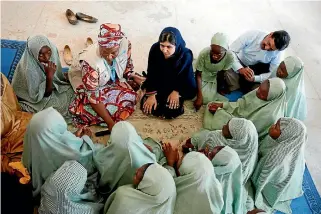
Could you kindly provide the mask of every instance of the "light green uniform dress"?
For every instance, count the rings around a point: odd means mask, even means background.
[[[27,128],[24,138],[24,149],[22,157],[22,161],[24,165],[32,175],[33,195],[36,196],[40,193],[41,187],[47,178],[55,171],[64,164],[65,161],[71,160],[75,160],[82,164],[87,171],[88,175],[91,175],[96,172],[93,159],[95,152],[103,146],[99,144],[93,144],[92,140],[86,135],[80,138],[75,136],[75,135],[67,130],[67,125],[62,115],[53,108],[50,107],[35,114],[32,118]]]
[[[221,213],[224,204],[222,191],[222,187],[216,178],[213,166],[206,156],[204,154],[197,152],[191,152],[185,155],[179,169],[180,176],[177,177],[174,168],[168,166],[168,165],[160,144],[150,138],[146,138],[144,143],[152,147],[153,153],[155,153],[158,163],[164,166],[171,173],[174,178],[176,186],[177,194],[175,210],[174,214],[183,214],[187,213],[196,214],[200,213],[209,214],[214,214]]]
[[[236,102],[223,102],[223,108],[218,109],[214,115],[208,109],[208,105],[205,110],[203,127],[206,129],[213,130],[220,130],[232,117],[244,118],[252,121],[256,128],[259,136],[259,140],[266,136],[271,125],[275,123],[280,117],[284,117],[286,109],[286,98],[285,94],[286,88],[284,81],[279,78],[272,78],[268,80],[270,87],[268,94],[267,101],[259,99],[256,94],[258,89],[252,91],[245,95]]]
[[[17,96],[22,109],[25,111],[35,113],[50,107],[54,108],[64,117],[70,122],[71,116],[69,112],[69,105],[75,96],[71,85],[65,78],[63,74],[58,51],[54,44],[49,41],[45,36],[38,35],[33,37],[28,38],[26,48],[16,68],[12,81],[12,85]],[[54,63],[57,67],[54,75],[52,84],[53,90],[50,96],[45,97],[46,85],[46,79],[47,79],[43,64],[38,61],[39,52],[44,45],[51,49],[51,56],[50,61]]]
[[[281,118],[280,122],[281,130],[281,135],[275,140],[268,135],[261,143],[259,150],[259,162],[252,176],[252,180],[256,190],[255,197],[255,203],[256,207],[272,213],[275,209],[285,213],[292,213],[290,206],[292,199],[299,197],[303,194],[302,188],[303,176],[305,167],[304,150],[305,144],[307,140],[307,131],[305,125],[299,120],[292,118]]]
[[[285,115],[287,117],[293,117],[302,121],[306,120],[307,114],[307,105],[305,93],[304,78],[304,66],[302,61],[300,58],[293,56],[288,56],[284,61],[288,75],[287,77],[283,79],[285,83],[286,87],[286,97],[287,107]],[[272,75],[274,78],[276,75],[276,71]]]
[[[120,122],[116,123],[112,130],[109,141],[107,146],[101,149],[97,153],[94,157],[94,161],[99,172],[101,177],[99,183],[101,189],[99,190],[103,193],[109,194],[113,191],[119,186],[131,184],[135,173],[137,169],[144,165],[148,163],[156,163],[155,155],[152,153],[144,146],[143,141],[136,131],[134,127],[130,123],[125,121]]]
[[[120,187],[107,199],[104,210],[104,214],[172,214],[174,210],[176,198],[176,192],[175,183],[170,173],[164,168],[156,163],[149,166],[145,172],[143,178],[139,184],[136,189],[132,184],[126,185]]]
[[[103,203],[97,202],[96,199],[96,193],[94,189],[88,190],[86,187],[87,173],[86,169],[78,162],[73,160],[71,161],[67,161],[56,171],[47,179],[42,188],[41,193],[41,201],[40,206],[38,210],[39,214],[57,214],[55,213],[64,214],[76,213],[79,214],[99,214],[103,207]]]
[[[201,213],[206,214],[216,214],[221,213],[224,205],[222,187],[215,174],[215,170],[212,165],[211,161],[203,154],[198,152],[190,152],[183,157],[182,163],[179,169],[180,176],[175,178],[175,182],[177,191],[177,196],[175,208],[175,214],[197,214]]]
[[[231,148],[226,145],[223,149],[218,152],[212,160],[212,165],[214,166],[216,177],[220,182],[222,186],[223,190],[224,206],[220,214],[228,214],[232,213],[239,214],[243,213],[245,209],[243,205],[245,203],[244,194],[242,183],[243,180],[242,175],[242,165],[237,153]]]
[[[221,95],[217,91],[217,72],[224,70],[228,70],[232,67],[234,60],[234,56],[232,52],[228,50],[228,46],[228,39],[226,35],[222,33],[217,33],[212,37],[211,44],[212,45],[214,44],[225,48],[227,51],[224,57],[222,58],[220,62],[216,63],[211,63],[211,49],[212,48],[208,47],[202,50],[196,62],[196,70],[201,72],[202,78],[202,86],[203,104],[206,104],[212,101],[218,100],[223,101],[227,101],[227,98]]]
[[[195,146],[197,150],[204,149],[208,147],[210,151],[217,146],[228,146],[236,151],[241,161],[242,165],[243,184],[245,184],[249,179],[253,172],[258,159],[258,135],[255,127],[253,123],[249,120],[242,118],[232,118],[228,123],[229,128],[232,138],[228,139],[224,137],[221,130],[210,131],[208,130],[202,130],[194,134],[191,139],[191,143]]]

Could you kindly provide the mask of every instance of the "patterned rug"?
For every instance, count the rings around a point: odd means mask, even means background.
[[[143,115],[138,106],[134,114],[127,120],[132,123],[142,138],[150,137],[158,141],[162,140],[164,141],[169,140],[177,145],[182,143],[185,139],[189,138],[191,134],[199,130],[202,126],[202,120],[204,112],[204,108],[202,108],[197,112],[195,112],[191,101],[184,103],[185,110],[185,114],[173,120],[164,120],[154,117]],[[321,199],[314,184],[308,169],[306,166],[305,170],[303,184],[304,195],[301,197],[294,200],[291,205],[293,214],[321,214]],[[15,68],[21,57],[25,48],[25,41],[1,40],[1,72],[6,75],[10,82],[11,82]],[[108,139],[108,135],[103,137],[94,137],[94,142],[106,144]],[[237,94],[228,96],[230,100],[236,100],[237,96],[242,96],[238,92]],[[96,126],[91,128],[94,133],[105,128]],[[69,126],[70,131],[75,131],[75,127]]]

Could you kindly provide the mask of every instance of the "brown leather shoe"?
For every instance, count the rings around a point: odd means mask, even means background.
[[[78,19],[77,18],[73,12],[74,11],[72,11],[69,9],[67,9],[66,12],[66,16],[70,24],[75,25],[78,23]]]
[[[77,14],[76,12],[76,18],[80,20],[82,20],[86,22],[92,23],[96,23],[98,20],[98,19],[91,16],[87,15],[83,13],[78,12]]]

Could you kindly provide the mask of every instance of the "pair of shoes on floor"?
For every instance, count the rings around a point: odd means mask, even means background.
[[[63,57],[66,64],[70,66],[72,64],[73,58],[73,57],[70,46],[69,45],[65,45],[63,53]],[[86,44],[86,48],[87,47],[93,44],[93,40],[89,37],[88,37],[85,44]]]
[[[66,12],[66,16],[70,24],[75,25],[78,23],[78,20],[82,20],[90,23],[95,23],[99,20],[98,19],[88,15],[81,13],[77,12],[79,13],[74,14],[74,12],[69,9],[67,9]]]

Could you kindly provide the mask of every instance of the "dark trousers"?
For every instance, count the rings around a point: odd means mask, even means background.
[[[240,86],[240,90],[245,94],[253,90],[258,87],[259,87],[259,84],[255,82],[251,82],[247,81],[243,75],[240,75],[239,82]],[[259,75],[264,73],[268,73],[270,72],[269,70],[270,64],[266,63],[256,63],[258,64],[247,66],[250,68],[254,71],[254,75]]]
[[[153,109],[151,113],[155,116],[158,117],[162,117],[166,119],[173,119],[183,114],[184,112],[184,99],[181,97],[179,100],[179,107],[176,109],[171,109],[169,108],[169,104],[167,101],[167,97],[164,97],[156,95],[157,105],[157,106],[156,110]],[[148,97],[148,96],[145,95],[141,100],[141,109],[143,112],[143,106]]]

